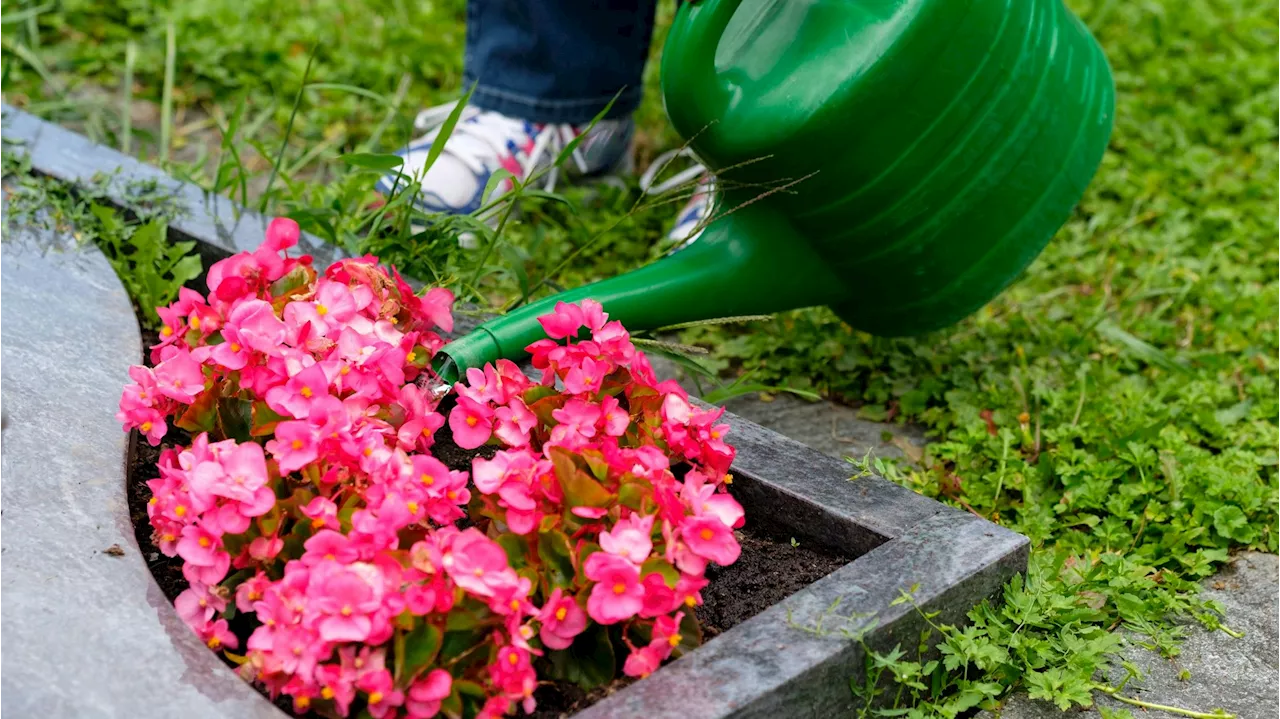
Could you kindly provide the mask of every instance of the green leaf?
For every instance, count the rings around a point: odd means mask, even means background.
[[[1096,326],[1096,331],[1105,338],[1118,343],[1133,356],[1145,362],[1173,372],[1182,373],[1189,373],[1189,369],[1181,363],[1176,361],[1163,351],[1131,334],[1113,323],[1108,319],[1104,319]]]
[[[424,175],[431,168],[443,150],[456,125],[476,88],[476,84],[474,82],[467,92],[458,102],[445,121],[438,130],[435,138],[432,142],[420,174]]]
[[[277,413],[268,406],[265,401],[257,401],[252,404],[250,434],[254,437],[273,436],[277,423],[291,418]]]
[[[341,161],[349,166],[386,172],[393,170],[403,165],[403,158],[393,154],[351,153],[339,156]]]
[[[680,573],[674,566],[661,557],[651,557],[643,563],[640,574],[642,578],[650,574],[657,573],[662,575],[666,584],[670,587],[674,588],[679,581]]]
[[[568,507],[607,507],[615,497],[610,493],[597,481],[578,468],[571,454],[559,448],[552,448],[552,460],[555,474],[560,483]]]
[[[613,646],[607,627],[592,623],[587,630],[578,635],[568,649],[548,652],[551,678],[575,683],[587,691],[611,682],[616,674],[616,660]]]
[[[1239,543],[1248,544],[1256,538],[1256,528],[1249,525],[1248,519],[1242,510],[1232,505],[1227,505],[1216,510],[1213,515],[1214,527],[1215,531],[1221,536]]]
[[[1250,398],[1237,403],[1228,408],[1216,411],[1215,418],[1222,426],[1226,427],[1234,424],[1247,417],[1254,404],[1254,400]]]
[[[443,646],[443,633],[436,626],[426,621],[421,621],[416,628],[404,637],[404,657],[401,680],[410,684],[417,676],[433,662]]]
[[[538,552],[539,558],[547,571],[547,579],[550,583],[552,588],[566,588],[572,585],[575,574],[575,570],[569,538],[562,532],[558,530],[551,530],[539,533],[538,546]]]
[[[496,541],[504,550],[513,569],[519,570],[527,564],[526,552],[527,548],[527,541],[522,537],[518,535],[505,533],[497,537]]]

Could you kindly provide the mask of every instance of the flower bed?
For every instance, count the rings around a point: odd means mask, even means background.
[[[622,677],[645,678],[668,658],[699,645],[704,629],[719,633],[849,560],[760,535],[734,535],[744,522],[742,507],[726,491],[733,454],[719,411],[696,408],[678,384],[658,381],[619,323],[608,321],[598,304],[564,305],[542,320],[549,338],[529,347],[543,380],[536,383],[510,361],[472,370],[445,407],[419,385],[452,322],[449,292],[432,289],[420,297],[369,259],[339,261],[321,273],[306,258],[280,258],[297,240],[296,224],[273,222],[261,248],[225,259],[209,269],[209,299],[188,290],[160,314],[165,323],[149,356],[154,367],[133,367],[118,419],[158,446],[175,425],[191,437],[158,454],[159,477],[139,485],[152,460],[137,462],[131,494],[154,530],[138,537],[180,563],[160,562],[160,581],[193,631],[272,696],[288,698],[294,712],[338,716],[494,716],[544,705],[552,715],[586,706]],[[732,569],[741,554],[740,536],[752,551],[745,572]],[[709,568],[727,590],[707,591]]]

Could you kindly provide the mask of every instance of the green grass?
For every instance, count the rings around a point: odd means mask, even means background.
[[[861,462],[850,473],[876,467],[892,479],[1023,532],[1034,542],[1031,572],[1006,588],[1004,607],[980,606],[965,631],[942,627],[943,659],[917,661],[914,647],[876,657],[850,685],[861,697],[880,693],[915,716],[953,716],[1021,689],[1068,707],[1123,690],[1099,681],[1096,669],[1114,661],[1121,626],[1150,637],[1150,644],[1172,656],[1184,620],[1231,625],[1196,595],[1196,585],[1241,548],[1277,550],[1277,312],[1277,11],[1265,0],[1072,0],[1109,54],[1119,90],[1116,131],[1102,167],[1074,216],[1024,276],[991,305],[951,330],[909,340],[882,340],[851,331],[826,310],[804,310],[743,326],[690,328],[682,341],[703,345],[726,378],[750,375],[750,384],[807,388],[855,406],[869,419],[922,424],[934,441],[909,463]],[[171,169],[221,191],[299,218],[308,228],[354,250],[370,250],[491,306],[509,306],[542,282],[543,292],[611,274],[650,260],[672,210],[638,204],[635,187],[566,189],[568,201],[528,201],[481,260],[451,242],[465,218],[417,236],[362,209],[375,173],[335,161],[342,153],[387,151],[406,138],[414,110],[460,95],[463,3],[390,2],[373,6],[354,0],[269,3],[220,0],[164,4],[67,0],[31,19],[6,6],[3,51],[5,98],[119,144],[126,137],[154,159],[160,122],[124,129],[119,87],[130,42],[137,46],[132,95],[159,105],[165,96],[166,22],[175,27]],[[646,155],[678,142],[663,126],[655,91],[640,113]],[[225,130],[206,153],[192,152],[203,121]],[[261,187],[283,145],[279,176],[265,195]],[[314,51],[308,82],[324,85],[302,90],[304,68]]]

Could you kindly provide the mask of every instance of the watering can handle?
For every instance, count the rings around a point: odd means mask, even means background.
[[[733,92],[728,83],[719,77],[715,65],[716,50],[727,26],[739,7],[741,0],[691,0],[682,5],[672,26],[663,52],[661,76],[665,78],[672,72],[694,79],[693,85],[708,90],[688,99],[699,106],[686,109],[688,115],[694,117],[720,117],[733,99]]]

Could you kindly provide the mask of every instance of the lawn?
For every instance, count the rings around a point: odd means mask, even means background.
[[[891,673],[897,703],[918,716],[953,716],[979,704],[990,706],[1015,688],[1069,707],[1115,691],[1094,673],[1115,654],[1121,626],[1146,635],[1165,654],[1176,655],[1180,622],[1194,619],[1229,632],[1231,619],[1196,597],[1197,584],[1242,548],[1277,551],[1277,312],[1277,9],[1264,0],[1073,0],[1070,4],[1098,36],[1114,68],[1118,90],[1116,131],[1099,173],[1070,221],[1022,278],[992,304],[954,328],[917,339],[883,340],[852,331],[823,309],[797,311],[746,326],[688,329],[681,339],[710,351],[699,360],[723,377],[809,389],[856,407],[867,419],[921,424],[932,438],[924,454],[896,464],[870,458],[853,462],[851,475],[870,470],[1023,532],[1035,543],[1030,573],[1007,588],[1004,606],[975,608],[968,630],[943,629],[942,661],[914,662],[914,646],[879,658],[850,685],[864,696],[882,671]],[[407,138],[415,110],[460,95],[463,2],[323,0],[295,3],[223,0],[174,3],[65,1],[6,5],[3,18],[4,100],[76,127],[247,203],[297,218],[312,230],[355,251],[373,250],[422,278],[453,285],[465,299],[501,309],[540,289],[570,286],[649,261],[672,211],[667,204],[641,200],[634,186],[570,189],[558,199],[534,200],[478,253],[459,250],[450,235],[460,224],[418,234],[365,210],[374,174],[338,156],[388,151]],[[651,91],[641,112],[641,161],[678,142],[663,126],[659,98]]]

